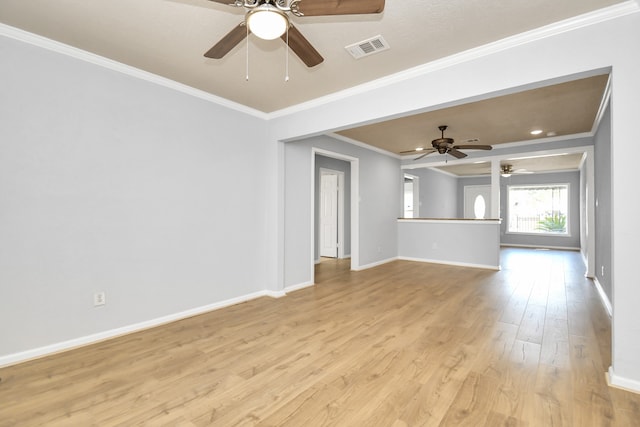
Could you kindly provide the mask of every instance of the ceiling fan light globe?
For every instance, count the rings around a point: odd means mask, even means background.
[[[279,10],[275,6],[268,4],[264,4],[251,11],[247,14],[246,21],[248,28],[253,34],[262,39],[271,40],[278,38],[284,34],[289,24],[288,19],[285,13]]]

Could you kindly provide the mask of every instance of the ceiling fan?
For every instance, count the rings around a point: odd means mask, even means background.
[[[508,178],[509,177],[513,174],[530,174],[535,173],[522,168],[520,169],[516,169],[514,170],[512,165],[510,164],[505,164],[500,166],[500,173],[502,177]]]
[[[385,0],[209,0],[219,3],[237,7],[242,7],[247,10],[245,20],[233,29],[208,51],[203,55],[209,58],[220,59],[244,39],[250,32],[263,39],[270,40],[280,37],[286,44],[288,39],[288,44],[291,49],[309,68],[322,63],[324,59],[319,53],[291,22],[289,14],[299,17],[310,16],[364,14],[380,13],[384,10]]]
[[[444,138],[444,131],[449,127],[445,125],[442,125],[437,128],[441,131],[441,137],[433,140],[432,143],[432,149],[425,150],[423,149],[418,149],[400,152],[401,154],[418,152],[422,151],[426,151],[413,160],[418,160],[432,153],[437,152],[440,154],[449,154],[459,159],[466,157],[468,155],[458,150],[463,149],[468,149],[491,150],[493,146],[487,145],[454,145],[454,140],[451,138]]]

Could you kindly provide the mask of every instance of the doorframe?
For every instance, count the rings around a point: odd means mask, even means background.
[[[337,258],[342,260],[344,257],[344,224],[345,218],[344,214],[345,192],[345,176],[344,172],[328,168],[320,167],[319,172],[320,178],[324,175],[337,175],[337,211]],[[321,226],[318,241],[315,243],[318,251],[318,258],[321,258]],[[314,200],[316,195],[314,191]],[[314,184],[314,190],[315,190],[315,182]],[[314,228],[315,226],[315,219],[314,221]],[[319,219],[322,217],[320,214]]]
[[[419,188],[420,184],[420,180],[419,176],[410,174],[403,171],[403,185],[402,190],[403,204],[402,202],[403,208],[403,217],[405,208],[404,204],[405,178],[408,178],[412,180],[413,190],[413,218],[420,218],[420,199],[419,194],[420,190]]]
[[[311,283],[315,283],[315,262],[314,249],[316,244],[315,233],[315,186],[316,182],[315,173],[315,158],[317,154],[327,157],[346,161],[350,163],[350,216],[351,270],[356,270],[360,268],[359,251],[359,159],[354,157],[331,151],[319,148],[312,147],[310,163],[311,163],[311,172],[310,201],[311,205],[310,214],[310,261]]]

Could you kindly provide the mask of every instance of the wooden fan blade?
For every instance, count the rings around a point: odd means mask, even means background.
[[[206,57],[216,59],[221,59],[232,49],[242,41],[247,35],[247,28],[243,22],[233,29],[208,51],[203,55]]]
[[[464,152],[459,151],[455,148],[451,148],[448,152],[448,154],[450,154],[455,157],[459,159],[466,157],[467,157],[467,154],[463,153]]]
[[[422,154],[414,159],[413,159],[414,161],[419,160],[428,155],[434,152],[435,152],[435,150],[431,150],[427,152],[426,152],[423,154]]]
[[[302,0],[298,5],[299,11],[305,16],[340,15],[381,13],[384,9],[385,5],[385,0]]]
[[[488,150],[492,150],[492,146],[488,145],[456,145],[451,148],[458,149],[469,149]]]
[[[323,62],[323,58],[297,28],[291,25],[288,31],[288,36],[289,46],[294,53],[309,67],[313,67]],[[287,41],[287,31],[281,37],[286,44]]]

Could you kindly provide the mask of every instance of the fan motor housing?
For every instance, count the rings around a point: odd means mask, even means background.
[[[446,154],[450,147],[454,142],[455,141],[451,138],[439,138],[432,141],[432,146],[441,154]]]

